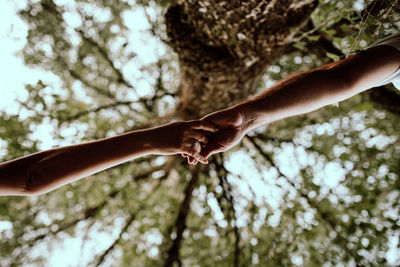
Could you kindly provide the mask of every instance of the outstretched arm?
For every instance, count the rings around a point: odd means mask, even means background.
[[[371,48],[361,53],[331,64],[303,73],[291,76],[281,81],[257,96],[227,109],[215,112],[202,119],[206,121],[212,123],[220,129],[206,148],[200,153],[206,158],[212,154],[227,150],[238,142],[248,132],[265,124],[288,117],[306,113],[327,105],[339,102],[365,90],[373,87],[400,68],[400,52],[392,47],[383,45]],[[196,161],[192,158],[188,158],[191,163]]]
[[[117,136],[81,144],[58,148],[40,152],[0,164],[0,195],[29,195],[47,192],[59,187],[108,168],[144,155],[153,154],[165,154],[186,153],[204,163],[207,161],[193,149],[192,144],[197,141],[206,145],[208,141],[203,132],[213,132],[217,130],[214,126],[204,121],[191,121],[189,122],[176,122],[149,129],[134,131]]]
[[[366,50],[361,53],[331,64],[303,73],[288,78],[277,84],[268,90],[248,101],[243,102],[237,106],[237,110],[245,115],[245,122],[248,131],[270,122],[284,118],[309,112],[324,106],[344,100],[373,87],[396,71],[400,66],[400,53],[397,49],[387,46],[379,46]]]

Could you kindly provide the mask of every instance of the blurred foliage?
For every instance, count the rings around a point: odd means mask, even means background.
[[[161,266],[170,255],[176,238],[187,191],[192,194],[191,209],[185,218],[179,257],[183,266],[233,266],[236,261],[242,266],[399,266],[399,228],[400,118],[376,106],[361,94],[334,106],[329,106],[314,112],[273,123],[252,133],[238,146],[226,153],[214,156],[209,165],[203,167],[196,179],[196,167],[189,166],[179,157],[145,157],[119,166],[38,197],[0,197],[0,266],[59,266],[53,262],[64,248],[72,253],[70,265],[139,266]],[[54,146],[73,144],[122,133],[146,125],[149,121],[154,125],[173,112],[178,102],[179,75],[177,57],[169,48],[163,20],[169,1],[78,0],[72,1],[29,1],[19,15],[29,26],[26,45],[22,52],[26,64],[47,71],[48,79],[26,86],[27,99],[19,101],[19,114],[1,113],[0,126],[1,156],[4,161]],[[362,11],[371,1],[321,1],[311,17],[313,28],[305,32],[294,30],[293,49],[268,69],[260,85],[260,90],[293,73],[311,69],[343,55],[327,52],[323,58],[307,49],[322,37],[330,39],[334,47],[346,55],[364,48],[382,37],[400,31],[398,6],[388,5],[374,16],[362,15]],[[191,182],[196,183],[193,192],[188,189]]]

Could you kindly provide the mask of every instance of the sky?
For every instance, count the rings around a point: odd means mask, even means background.
[[[0,2],[0,62],[0,78],[2,82],[0,102],[0,110],[12,114],[18,114],[18,105],[17,100],[22,101],[27,97],[24,87],[27,84],[36,83],[39,79],[46,80],[50,79],[52,83],[57,83],[57,78],[45,71],[28,67],[24,65],[22,57],[19,53],[26,42],[27,26],[17,15],[17,10],[23,7],[23,1],[4,1]],[[256,194],[255,203],[267,202],[269,206],[277,211],[274,215],[269,217],[269,225],[280,224],[279,204],[286,191],[273,185],[279,177],[275,169],[262,166],[251,166],[255,163],[247,152],[240,150],[230,154],[225,167],[232,172],[247,178],[248,184],[244,185],[242,180],[234,176],[228,177],[229,181],[236,185],[241,195],[250,195],[248,185]],[[50,265],[59,267],[74,265],[91,260],[94,253],[99,254],[110,245],[117,236],[124,222],[124,217],[116,220],[113,228],[100,230],[100,226],[95,226],[89,237],[89,242],[84,242],[82,237],[85,227],[85,221],[77,226],[77,238],[65,237],[63,244],[53,250],[48,259]],[[281,171],[294,180],[299,171],[300,167],[311,162],[321,166],[320,174],[315,177],[314,183],[324,185],[327,190],[333,189],[345,192],[345,188],[339,184],[344,178],[346,173],[352,166],[344,167],[334,162],[323,165],[319,160],[309,155],[300,147],[292,147],[288,144],[277,156],[277,160],[283,167]],[[161,46],[156,50],[157,43],[148,40],[144,41],[139,33],[148,27],[145,16],[142,12],[138,11],[134,15],[126,16],[126,23],[132,30],[132,39],[136,46],[136,52],[141,63],[145,65],[157,60],[152,51],[157,50],[159,55],[166,52]],[[338,123],[333,122],[310,127],[299,133],[298,139],[300,144],[306,146],[311,135],[315,133],[321,134],[333,132]],[[36,130],[35,137],[42,140],[41,150],[53,147],[56,143],[51,137],[52,125],[43,125]],[[397,248],[399,241],[399,236],[394,236],[390,239],[391,247],[387,254],[388,261],[397,262],[400,257]],[[212,208],[214,216],[221,227],[225,224],[215,199],[211,196],[207,196],[207,201]],[[159,233],[153,232],[148,235],[149,246],[154,245],[150,253],[157,255],[157,245],[159,241]],[[79,26],[79,17],[70,12],[66,18],[71,27]],[[47,249],[45,242],[31,251],[32,255],[46,253]],[[124,73],[135,75],[135,71],[139,71],[138,66],[128,65],[123,68]],[[12,229],[10,222],[0,222],[0,232]],[[146,84],[142,84],[139,91],[139,96],[145,95],[150,90]],[[45,223],[52,223],[44,211],[37,219]],[[304,224],[311,224],[314,214],[304,214]],[[244,225],[248,222],[246,216],[239,216],[238,225]],[[58,4],[71,5],[72,1],[58,0]],[[237,208],[239,215],[245,204],[239,202]],[[363,125],[357,117],[352,122],[356,125]],[[266,181],[255,177],[273,177]],[[293,258],[294,263],[302,263],[298,258]],[[259,221],[254,224],[262,225],[265,221]],[[379,140],[379,144],[384,144],[386,140]],[[99,14],[99,16],[107,16],[107,14]],[[296,162],[296,158],[304,160]],[[215,234],[210,230],[210,235]]]
[[[18,8],[17,1],[13,2],[9,1],[0,1],[0,20],[2,27],[0,27],[0,56],[1,60],[0,65],[0,78],[2,82],[0,102],[0,110],[15,114],[17,112],[15,99],[22,99],[26,96],[24,88],[24,84],[36,82],[43,73],[42,71],[30,69],[23,64],[22,56],[17,54],[23,47],[26,42],[27,26],[16,14],[16,9]]]

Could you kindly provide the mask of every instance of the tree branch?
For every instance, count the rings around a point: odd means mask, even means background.
[[[134,220],[136,216],[135,214],[130,214],[129,218],[127,219],[125,224],[120,233],[118,238],[105,250],[99,258],[95,266],[99,266],[103,262],[105,258],[114,248],[122,238],[123,235],[128,229]]]
[[[145,172],[141,174],[137,175],[133,177],[133,181],[137,182],[145,179],[150,175],[155,172],[158,171],[168,169],[168,171],[174,162],[175,161],[171,158],[164,163],[164,164],[154,167],[148,171]]]
[[[101,111],[101,110],[113,108],[119,106],[129,106],[134,102],[128,101],[118,101],[113,103],[100,106],[89,110],[85,110],[77,113],[76,114],[65,118],[61,118],[61,121],[64,122],[69,122],[78,119],[83,116],[87,115],[93,112],[94,113]]]
[[[77,31],[80,35],[82,39],[86,41],[88,43],[96,48],[100,54],[106,61],[109,64],[116,74],[118,78],[117,80],[118,82],[123,84],[130,88],[134,89],[134,86],[127,80],[125,78],[121,71],[117,68],[105,49],[99,44],[94,40],[86,35],[83,31],[82,29],[78,29]]]
[[[331,214],[328,212],[322,211],[318,205],[312,200],[308,196],[308,195],[298,188],[287,176],[283,174],[275,163],[271,156],[265,153],[262,148],[258,145],[252,137],[245,136],[245,140],[252,144],[259,154],[263,156],[271,165],[271,166],[275,168],[279,174],[281,176],[298,192],[303,199],[305,199],[309,206],[313,208],[317,211],[317,215],[330,226],[331,230],[336,232],[336,239],[340,240],[342,244],[347,244],[347,239],[341,236],[339,232],[335,230],[336,222],[331,218]],[[361,258],[357,253],[357,252],[350,249],[346,246],[342,246],[342,248],[349,256],[353,257],[356,262],[359,262]]]
[[[83,215],[72,221],[60,227],[54,231],[48,231],[47,233],[39,235],[28,241],[32,245],[41,240],[45,238],[49,235],[55,235],[77,224],[78,222],[92,218],[102,209],[103,209],[110,200],[115,198],[125,188],[123,187],[116,190],[112,191],[106,196],[105,195],[104,200],[97,205],[92,207],[87,208],[84,212]],[[173,160],[168,160],[167,162],[148,171],[143,173],[136,176],[132,176],[132,180],[136,182],[144,179],[154,172],[167,168],[173,163]]]
[[[158,38],[160,41],[166,45],[171,46],[172,44],[166,39],[165,39],[158,34],[157,33],[157,26],[162,24],[160,22],[156,23],[152,21],[148,13],[146,8],[144,8],[144,13],[148,21],[151,26],[150,31],[153,36]],[[158,16],[157,17],[158,19]]]
[[[29,239],[30,246],[43,239],[49,235],[55,235],[77,224],[78,222],[92,218],[107,204],[110,199],[115,198],[117,194],[119,194],[120,191],[115,190],[110,193],[106,196],[104,200],[97,205],[96,206],[87,208],[84,212],[83,215],[72,221],[60,227],[56,230],[54,231],[50,231],[44,234],[42,234],[30,240]]]
[[[111,99],[115,99],[116,97],[109,91],[99,87],[91,84],[79,74],[75,71],[71,69],[68,68],[68,71],[72,78],[73,78],[80,81],[87,87],[95,91],[101,95],[105,96]],[[65,61],[64,64],[65,65],[66,65]]]
[[[183,237],[183,233],[187,226],[186,224],[186,220],[190,210],[190,206],[192,198],[193,191],[197,185],[199,178],[201,167],[195,169],[192,173],[192,177],[186,187],[184,191],[185,197],[180,206],[178,216],[175,224],[176,232],[176,237],[173,241],[173,243],[168,251],[168,257],[164,264],[165,267],[173,266],[173,263],[180,262],[179,253],[181,242]]]
[[[338,21],[329,27],[330,29],[334,29],[337,36],[341,37],[345,37],[348,33],[343,32],[340,26],[344,24],[349,24],[356,25],[356,23],[360,23],[364,20],[369,16],[376,17],[380,11],[387,8],[391,8],[391,3],[387,0],[375,0],[369,4],[365,9],[360,12],[356,11]],[[305,30],[299,36],[292,39],[292,42],[296,42],[302,40],[306,37],[316,32],[320,35],[327,36],[320,29],[325,26],[327,26],[327,23],[332,20],[335,13],[332,13],[326,20],[326,21],[317,27],[314,26],[311,20],[309,20],[306,26],[303,30]],[[394,5],[393,3],[394,8],[396,8]]]
[[[113,70],[117,77],[117,82],[126,86],[131,89],[135,89],[133,85],[126,79],[121,71],[116,66],[110,56],[107,50],[92,38],[91,38],[81,29],[76,29],[77,32],[83,40],[89,44],[97,50],[101,56]],[[82,82],[86,86],[94,90],[102,95],[115,100],[116,98],[110,91],[91,84],[85,79],[77,72],[69,67],[65,61],[61,59],[61,62],[68,71],[71,77]],[[59,20],[63,21],[61,14],[56,5],[51,1],[49,3],[41,3],[44,9],[53,15]],[[141,97],[137,102],[143,103],[149,111],[152,111],[152,107],[147,104],[147,99]],[[83,115],[87,114],[87,112],[82,112]],[[75,117],[82,116],[80,114]],[[117,102],[123,102],[122,100]]]
[[[341,24],[347,24],[351,23],[352,24],[359,23],[365,20],[370,16],[375,17],[383,10],[387,8],[391,9],[391,7],[395,8],[398,12],[400,9],[394,5],[394,2],[387,0],[374,0],[363,10],[360,12],[354,12],[346,18],[344,18],[332,25],[331,28],[335,30],[336,34],[340,34],[337,36],[343,37],[347,34],[340,29]],[[351,20],[347,18],[356,18]]]
[[[68,72],[71,76],[73,78],[80,81],[86,86],[90,88],[104,96],[108,97],[115,100],[115,96],[109,92],[109,91],[91,84],[78,73],[74,70],[69,67],[66,61],[59,56],[56,58],[61,61],[61,65],[66,69],[68,70]],[[58,6],[52,1],[41,1],[41,5],[44,10],[45,10],[57,19],[60,23],[64,22],[62,15],[62,11],[60,11]]]
[[[217,160],[213,161],[217,169],[217,174],[221,173],[223,175],[219,175],[220,185],[222,188],[223,197],[228,201],[231,213],[232,213],[233,225],[233,229],[235,237],[234,251],[233,266],[235,267],[239,267],[240,263],[240,243],[241,237],[239,229],[237,226],[237,220],[235,206],[235,202],[234,198],[232,194],[232,188],[230,183],[228,182],[226,174],[230,172],[222,165],[224,164],[219,164]],[[230,224],[231,218],[228,211],[228,221]],[[222,159],[223,157],[222,153],[221,155]]]

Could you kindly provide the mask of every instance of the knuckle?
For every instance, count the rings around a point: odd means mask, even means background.
[[[182,141],[179,145],[179,149],[185,153],[187,153],[187,148]]]

